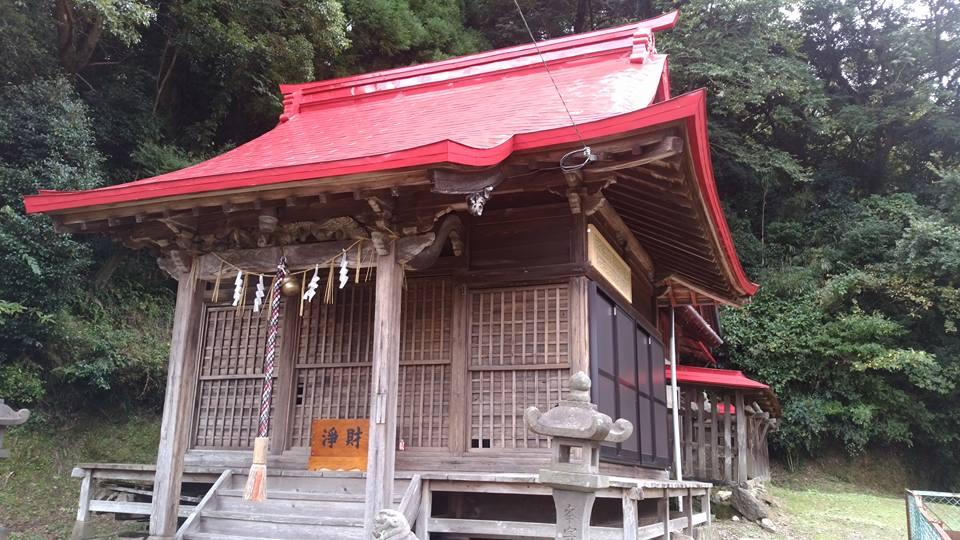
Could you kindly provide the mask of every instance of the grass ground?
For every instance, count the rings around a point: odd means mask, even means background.
[[[11,451],[10,459],[0,459],[0,525],[12,531],[11,540],[61,540],[69,537],[76,514],[79,480],[70,477],[71,470],[79,462],[116,462],[149,463],[154,461],[159,437],[159,418],[146,416],[125,416],[122,420],[112,422],[104,419],[73,422],[30,420],[31,427],[14,429],[5,436],[5,447]],[[118,522],[99,516],[87,531],[88,536],[99,538],[114,538],[126,531],[142,528],[142,524],[131,522]]]
[[[721,540],[767,539],[778,538],[812,540],[899,540],[907,538],[905,511],[904,488],[923,488],[917,477],[901,465],[901,460],[896,456],[866,456],[851,460],[838,455],[821,458],[794,472],[776,471],[767,489],[777,502],[771,516],[777,528],[777,533],[768,533],[752,522],[723,520],[718,522]]]
[[[12,540],[57,540],[68,538],[75,518],[79,481],[70,477],[72,467],[81,462],[153,462],[158,441],[159,419],[150,416],[121,415],[113,422],[102,419],[73,422],[36,422],[32,428],[12,430],[5,441],[13,457],[0,461],[0,524],[13,531]],[[779,531],[774,535],[749,522],[717,521],[721,540],[769,539],[838,540],[890,540],[906,538],[904,501],[902,494],[905,487],[923,488],[896,456],[862,458],[852,461],[841,456],[821,458],[796,472],[777,471],[768,489],[778,503],[771,516]],[[143,523],[118,522],[100,516],[87,531],[88,538],[117,538],[125,533],[143,529]]]

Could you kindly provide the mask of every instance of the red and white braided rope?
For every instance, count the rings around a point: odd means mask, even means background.
[[[264,378],[262,390],[258,433],[258,437],[267,437],[269,433],[273,378],[279,324],[282,281],[286,274],[286,257],[281,257],[277,269],[277,273],[273,285],[271,298],[270,315],[264,363]]]

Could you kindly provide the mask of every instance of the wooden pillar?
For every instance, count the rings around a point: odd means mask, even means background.
[[[93,470],[85,469],[81,485],[77,517],[69,540],[82,540],[86,535],[86,525],[90,516],[90,502],[93,496]],[[2,533],[3,529],[0,527],[0,540],[4,540]]]
[[[190,270],[179,276],[162,421],[154,485],[149,532],[151,540],[173,538],[176,531],[184,458],[189,443],[197,368],[197,351],[203,294],[202,282],[197,279],[197,263],[193,260]]]
[[[732,403],[729,394],[724,394],[723,435],[724,466],[722,479],[728,482],[733,480],[732,458],[733,454],[732,432],[731,428],[732,422]]]
[[[429,527],[429,523],[432,513],[432,492],[429,480],[424,480],[422,486],[420,503],[417,520],[415,526],[415,531],[416,535],[419,540],[430,540]]]
[[[623,532],[623,540],[637,540],[639,523],[638,516],[638,508],[637,504],[638,496],[633,489],[628,489],[623,491],[622,496]]]
[[[465,285],[458,283],[454,289],[452,325],[451,334],[451,370],[448,443],[451,454],[455,456],[461,456],[466,452],[469,427],[468,411],[470,395],[468,385],[469,375],[468,370],[469,356],[468,337],[468,292]]]
[[[686,512],[687,523],[686,532],[687,535],[692,537],[694,534],[694,513],[693,504],[694,498],[692,489],[687,489],[687,493],[686,502],[687,503]]]
[[[291,431],[290,427],[295,391],[295,369],[301,319],[298,313],[299,305],[298,299],[294,297],[291,301],[284,300],[284,304],[281,308],[281,327],[274,393],[274,408],[271,421],[270,454],[275,455],[281,455],[289,445]]]
[[[375,307],[374,316],[374,345],[370,386],[371,391],[370,402],[369,445],[366,481],[364,522],[366,539],[372,537],[374,520],[379,510],[393,508],[393,493],[396,446],[398,378],[399,368],[403,269],[397,262],[395,245],[391,245],[389,254],[378,256],[376,267]]]
[[[748,476],[747,455],[748,451],[747,444],[747,418],[745,409],[743,393],[740,391],[735,392],[735,400],[737,439],[736,443],[738,456],[737,469],[737,482],[742,484],[748,480]]]
[[[707,457],[706,455],[708,446],[706,438],[706,421],[704,393],[702,388],[696,388],[697,422],[697,443],[696,448],[698,477],[702,480],[707,479]]]
[[[663,525],[663,533],[662,540],[670,540],[671,535],[670,528],[669,490],[664,489],[663,496],[658,501],[658,513]]]
[[[569,323],[570,331],[569,335],[570,367],[571,374],[581,371],[590,374],[589,355],[590,348],[589,339],[589,281],[585,276],[572,277],[569,282],[570,290],[570,308]]]

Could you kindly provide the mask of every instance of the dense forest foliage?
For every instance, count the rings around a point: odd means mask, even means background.
[[[960,4],[951,1],[815,0],[679,0],[521,0],[521,6],[539,39],[623,23],[679,7],[680,27],[659,37],[658,50],[669,54],[674,94],[705,86],[710,92],[711,135],[717,178],[742,259],[762,291],[746,309],[723,312],[723,362],[771,383],[782,399],[786,418],[774,444],[790,463],[839,443],[853,453],[888,444],[906,448],[955,476],[960,464],[960,38]],[[24,216],[21,196],[39,189],[77,189],[126,181],[184,166],[249,140],[274,125],[280,109],[279,83],[306,81],[432,60],[528,40],[513,0],[260,0],[13,0],[0,4],[0,398],[53,412],[107,403],[154,408],[161,398],[173,289],[147,254],[127,251],[103,239],[66,237],[55,232],[48,218]]]

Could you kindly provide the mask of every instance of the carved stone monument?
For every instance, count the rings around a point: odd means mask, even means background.
[[[374,540],[419,540],[411,530],[410,526],[403,514],[395,510],[388,509],[384,509],[377,514],[374,525],[373,536]]]
[[[570,378],[568,397],[544,414],[534,406],[525,411],[525,421],[532,432],[552,438],[553,457],[549,466],[539,471],[539,482],[552,486],[557,518],[557,540],[588,540],[590,536],[590,518],[597,491],[609,485],[609,478],[599,473],[600,446],[602,442],[622,442],[628,439],[633,431],[633,425],[625,419],[612,420],[609,416],[599,412],[596,405],[590,402],[591,381],[585,373],[579,371]]]
[[[9,457],[9,451],[3,448],[3,440],[4,432],[8,426],[15,426],[25,423],[29,417],[30,413],[28,409],[22,409],[16,412],[10,407],[4,404],[4,400],[0,399],[0,458],[4,458]]]

